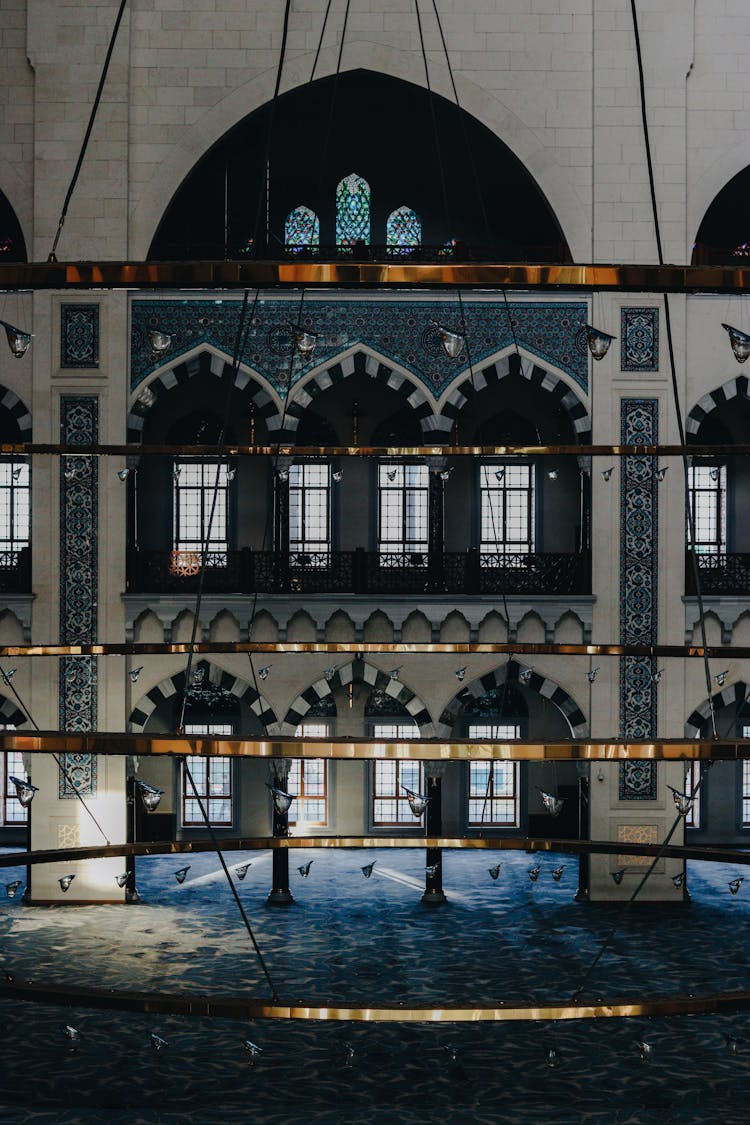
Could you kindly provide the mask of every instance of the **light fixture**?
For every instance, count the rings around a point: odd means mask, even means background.
[[[255,1060],[259,1055],[263,1053],[263,1049],[248,1039],[243,1040],[243,1046],[250,1056],[250,1066],[255,1065]]]
[[[446,482],[449,480],[452,470],[451,468],[446,468],[439,471],[438,475],[439,475],[441,481]]]
[[[191,867],[191,865],[188,865],[174,872],[175,881],[180,885],[184,884],[187,874]]]
[[[151,349],[155,354],[159,355],[164,353],[170,348],[172,341],[172,335],[159,330],[151,330],[148,334],[148,338]]]
[[[5,885],[6,893],[8,898],[11,899],[15,898],[18,890],[22,884],[22,880],[15,880]]]
[[[16,674],[17,668],[14,668],[6,670],[0,668],[0,673],[5,684],[10,686],[10,682],[13,676]]]
[[[719,479],[720,472],[718,468],[714,467],[709,470],[709,475],[711,480],[715,482]]]
[[[32,341],[33,335],[15,327],[7,322],[0,320],[0,324],[5,330],[9,347],[14,358],[22,358],[28,349]]]
[[[124,872],[115,876],[115,881],[118,887],[123,888],[128,880],[129,874],[128,872]]]
[[[139,666],[134,668],[129,671],[129,678],[132,683],[136,683],[143,669],[143,666]]]
[[[388,672],[389,678],[393,681],[399,681],[399,674],[402,666],[399,666],[393,669]]]
[[[435,876],[439,869],[440,863],[436,863],[434,864],[425,866],[425,875],[431,878]]]
[[[443,1050],[447,1053],[449,1061],[452,1065],[456,1065],[458,1062],[458,1050],[455,1044],[443,1044]]]
[[[546,1051],[545,1057],[546,1065],[550,1068],[556,1068],[559,1063],[559,1055],[557,1050],[550,1046]]]
[[[455,670],[455,677],[459,682],[463,682],[465,678],[467,670],[466,666],[460,668]]]
[[[429,798],[420,795],[402,785],[401,787],[406,793],[409,806],[412,812],[415,817],[420,817],[423,813],[426,807],[429,802]]]
[[[234,872],[238,879],[241,881],[246,877],[247,872],[249,868],[252,864],[250,861],[246,863],[235,867]]]
[[[625,867],[611,873],[611,877],[616,885],[620,885],[622,883],[624,875],[626,871]]]
[[[345,1055],[344,1058],[344,1068],[352,1068],[355,1054],[354,1046],[348,1042],[344,1044]]]
[[[655,671],[652,675],[651,679],[654,684],[658,684],[661,680],[664,674],[664,669],[662,668]]]
[[[498,482],[500,482],[504,479],[505,475],[505,467],[499,467],[495,472],[495,477]]]
[[[613,466],[606,469],[601,472],[602,477],[607,483],[611,478],[612,474],[614,470],[614,466]]]
[[[164,791],[140,779],[135,778],[135,784],[137,787],[145,810],[149,813],[155,811],[159,804],[164,793]]]
[[[27,808],[31,803],[38,788],[27,781],[11,775],[9,779],[16,789],[16,796],[22,808]]]
[[[528,870],[528,875],[531,882],[533,883],[537,881],[542,868],[538,865]]]
[[[64,477],[66,481],[71,482],[76,479],[76,469],[72,466],[68,466],[64,471]]]
[[[76,1051],[80,1044],[81,1038],[79,1030],[70,1025],[61,1025],[61,1031],[70,1044],[69,1051]]]
[[[260,680],[265,681],[268,677],[272,665],[265,665],[258,670],[258,676]]]
[[[117,471],[117,475],[118,479],[122,482],[126,481],[128,477],[135,471],[130,468],[124,468]]]
[[[314,860],[311,859],[304,864],[298,867],[298,872],[302,878],[308,878],[309,876],[311,867]]]
[[[599,361],[605,357],[609,350],[611,343],[616,337],[596,328],[592,325],[586,324],[585,329],[588,346],[593,359]]]
[[[12,477],[14,481],[18,481],[23,471],[24,465],[19,465],[12,469]]]
[[[227,469],[226,478],[228,482],[232,482],[235,479],[237,471],[236,467],[231,467]]]
[[[684,874],[682,872],[672,876],[672,881],[675,888],[679,889],[683,887],[684,883]]]
[[[177,465],[173,465],[173,478],[176,482],[179,480],[181,473],[181,466]]]
[[[640,1060],[646,1063],[650,1063],[654,1050],[653,1046],[643,1039],[642,1041],[637,1041],[636,1045],[639,1051]]]
[[[327,682],[329,683],[333,680],[336,670],[334,666],[328,666],[324,671],[324,676]]]
[[[281,467],[276,469],[276,473],[279,481],[283,482],[287,482],[290,474],[290,471],[288,467]]]
[[[676,789],[672,786],[668,784],[667,788],[672,792],[675,806],[680,816],[686,816],[690,809],[693,802],[693,797],[686,794]]]
[[[750,354],[750,335],[728,324],[722,323],[721,327],[726,330],[729,336],[731,347],[736,360],[741,364],[745,362]]]
[[[723,671],[715,675],[715,680],[719,686],[723,686],[725,682],[728,675],[728,669]]]
[[[552,877],[555,882],[560,882],[562,877],[565,865],[560,865],[552,871]]]
[[[657,481],[662,482],[665,477],[669,467],[667,465],[662,467],[658,468],[655,474]]]
[[[75,877],[75,874],[68,874],[58,879],[58,882],[63,893],[66,893]]]
[[[562,810],[564,803],[564,799],[559,798],[543,790],[537,786],[539,790],[542,802],[545,809],[552,817],[557,817]]]
[[[725,1036],[725,1044],[727,1052],[731,1057],[737,1057],[742,1040],[737,1036],[730,1034]]]
[[[502,867],[502,864],[499,863],[488,869],[488,873],[494,881],[497,881]]]
[[[290,324],[294,346],[299,355],[305,358],[309,358],[315,350],[318,338],[317,333],[310,332],[298,325]]]
[[[597,667],[590,669],[587,673],[587,678],[589,683],[593,684],[600,669],[598,665]]]
[[[340,483],[343,478],[343,469],[337,469],[332,472],[332,478],[335,483]]]
[[[169,1046],[168,1042],[157,1034],[152,1032],[150,1035],[150,1042],[151,1048],[157,1052],[159,1052],[163,1049]]]
[[[600,763],[597,773],[596,778],[598,782],[604,782],[606,779],[606,775],[603,768]]]
[[[532,674],[532,668],[524,668],[519,672],[518,677],[519,682],[527,686],[530,682]]]
[[[548,479],[555,481],[559,478],[559,469],[553,469],[549,471],[548,470],[547,475]]]
[[[376,861],[372,861],[372,862],[368,864],[361,867],[362,875],[367,879],[371,878]]]
[[[744,880],[744,877],[737,877],[728,883],[729,888],[732,895],[736,895],[740,889],[741,885]]]
[[[463,351],[465,346],[465,339],[464,335],[448,330],[436,322],[433,322],[440,340],[445,356],[450,359],[455,359],[459,358]]]
[[[287,813],[295,796],[290,794],[271,784],[266,781],[266,785],[272,796],[276,812],[282,815]]]
[[[391,469],[386,470],[386,475],[389,482],[393,482],[395,480],[398,470],[396,466]]]

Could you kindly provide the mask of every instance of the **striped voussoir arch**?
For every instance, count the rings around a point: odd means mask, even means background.
[[[211,375],[223,380],[232,378],[233,370],[231,362],[223,356],[208,350],[203,350],[199,354],[160,371],[149,382],[139,385],[137,396],[130,409],[127,420],[128,442],[142,442],[144,425],[148,413],[162,396],[178,388],[198,374]],[[255,404],[259,414],[265,419],[269,432],[279,428],[281,420],[278,406],[259,376],[255,376],[239,366],[234,377],[234,384],[238,389],[247,391]]]
[[[20,441],[27,442],[31,440],[32,434],[32,416],[27,406],[16,393],[0,384],[0,406],[7,410],[13,418],[18,428]]]
[[[383,358],[363,349],[358,350],[322,367],[301,383],[293,387],[284,414],[280,440],[293,441],[301,419],[306,411],[320,394],[354,374],[364,374],[380,382],[400,394],[416,414],[423,432],[427,433],[434,429],[434,411],[425,392],[416,379],[401,369],[391,366]],[[281,415],[276,425],[281,426]]]
[[[523,686],[553,702],[567,720],[574,738],[582,738],[588,736],[588,724],[580,708],[572,697],[554,681],[516,661],[512,661],[507,665],[503,665],[476,679],[461,689],[453,698],[440,716],[439,722],[435,724],[437,737],[449,738],[458,717],[465,706],[505,683],[507,677],[509,683],[517,683],[521,672],[530,672],[530,676]]]
[[[238,702],[246,703],[262,724],[267,733],[272,734],[280,733],[276,714],[266,699],[248,682],[207,662],[200,662],[195,670],[204,669],[204,681],[222,689],[236,698]],[[131,732],[142,733],[152,713],[165,701],[175,701],[181,698],[185,688],[185,669],[175,674],[162,680],[144,695],[131,713],[129,721]]]
[[[750,696],[750,687],[741,680],[716,693],[712,698],[714,712],[718,715],[720,711],[736,706],[737,710]],[[691,739],[697,739],[701,737],[701,732],[710,718],[711,709],[709,700],[705,699],[689,716],[685,724],[685,737]]]
[[[6,697],[0,696],[0,726],[19,728],[30,722],[24,712],[20,710],[12,700]]]
[[[411,689],[386,673],[362,660],[356,659],[336,669],[328,680],[325,676],[308,687],[293,701],[281,726],[281,733],[293,735],[300,723],[304,722],[311,709],[322,700],[331,697],[336,690],[351,683],[368,685],[374,690],[382,691],[404,707],[419,728],[421,737],[432,737],[435,732],[431,717],[424,704]]]
[[[436,421],[436,428],[446,433],[450,432],[455,420],[471,397],[479,392],[500,382],[511,373],[519,373],[529,382],[551,395],[567,413],[579,441],[584,445],[591,441],[591,421],[588,411],[577,395],[561,377],[515,354],[511,353],[486,366],[477,368],[474,373],[461,378],[451,391]]]
[[[739,375],[729,380],[717,388],[703,396],[690,411],[686,418],[685,428],[687,434],[696,435],[706,417],[719,407],[736,398],[750,398],[748,391],[749,380],[747,376]]]

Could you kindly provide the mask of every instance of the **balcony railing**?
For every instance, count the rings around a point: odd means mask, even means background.
[[[31,553],[29,547],[24,548],[0,551],[0,593],[4,594],[17,593],[31,593]]]
[[[423,552],[389,553],[367,552],[363,550],[320,552],[281,552],[244,550],[208,552],[203,587],[205,593],[336,594],[415,594],[484,595],[501,594],[546,595],[589,594],[591,589],[589,553],[481,553],[475,549],[464,552],[429,553]],[[194,593],[198,586],[201,564],[199,552],[133,549],[128,554],[127,592],[162,594]]]
[[[699,552],[695,554],[702,593],[712,595],[743,596],[750,598],[750,553]],[[685,583],[686,595],[697,596],[692,552],[686,551]]]

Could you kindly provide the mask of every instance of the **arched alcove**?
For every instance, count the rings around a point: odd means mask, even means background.
[[[693,264],[720,264],[726,262],[733,262],[739,265],[747,265],[750,258],[750,222],[747,217],[747,200],[750,189],[750,165],[732,177],[716,195],[706,210],[697,233],[691,259]]]

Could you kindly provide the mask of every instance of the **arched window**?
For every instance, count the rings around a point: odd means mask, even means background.
[[[297,250],[318,247],[320,243],[320,225],[318,217],[311,209],[304,205],[300,205],[292,210],[287,216],[285,222],[285,245],[287,249]]]
[[[368,183],[354,172],[338,183],[336,194],[336,246],[349,246],[358,241],[370,244],[370,188]]]
[[[404,205],[393,211],[388,217],[386,227],[386,244],[388,248],[404,253],[421,244],[421,223],[417,214],[411,209]]]

